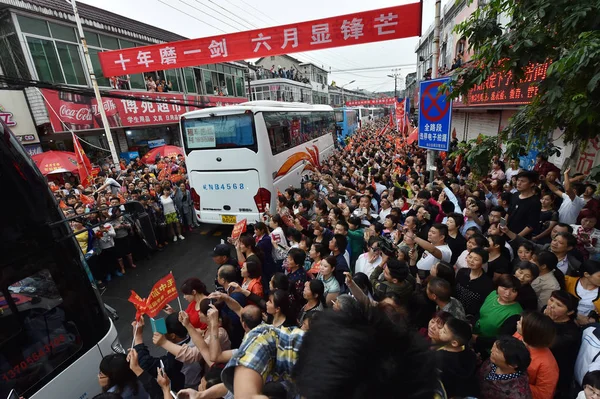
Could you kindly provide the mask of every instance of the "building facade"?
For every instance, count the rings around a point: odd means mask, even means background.
[[[178,115],[192,109],[247,101],[244,77],[246,66],[235,62],[158,71],[109,78],[104,76],[99,64],[98,53],[102,51],[142,46],[186,39],[181,36],[80,2],[78,7],[95,74],[103,96],[103,106],[107,112],[113,138],[119,152],[139,151],[141,155],[149,149],[148,142],[158,140],[168,144],[179,144]],[[37,0],[0,0],[0,74],[6,78],[9,87],[23,80],[43,81],[43,88],[29,87],[24,90],[41,146],[45,149],[72,150],[71,130],[91,145],[85,150],[102,152],[109,147],[100,120],[75,23],[71,5],[65,1]]]
[[[323,68],[311,63],[305,63],[289,55],[281,55],[260,58],[253,65],[249,64],[249,85],[251,92],[249,97],[253,100],[268,100],[292,102],[303,102],[311,104],[328,104],[335,107],[341,106],[346,101],[375,98],[373,94],[361,91],[343,89],[333,84],[328,84],[328,71]]]
[[[510,74],[493,74],[487,81],[471,90],[466,98],[460,98],[453,103],[452,123],[451,132],[460,141],[474,139],[480,134],[491,136],[496,135],[507,126],[511,117],[523,106],[529,103],[537,92],[537,84],[545,78],[548,64],[538,64],[527,67],[524,79],[515,85]],[[453,69],[471,60],[472,54],[468,49],[468,43],[465,37],[461,37],[454,32],[455,26],[464,21],[480,6],[488,0],[476,0],[469,4],[463,0],[448,3],[443,10],[441,19],[440,54],[438,69],[440,77],[452,73]],[[586,174],[595,166],[600,163],[600,141],[596,138],[585,143],[573,144],[565,144],[561,139],[562,131],[557,128],[549,137],[553,144],[562,148],[561,156],[553,156],[549,160],[559,167],[564,167],[568,164],[576,171]],[[435,67],[432,63],[433,53],[433,23],[420,39],[416,48],[417,62],[417,75],[414,83],[415,107],[418,113],[418,82],[431,78],[431,70]],[[535,151],[531,152],[520,160],[528,166],[535,158]],[[499,21],[503,27],[510,20],[508,15],[499,15]],[[407,89],[411,86],[407,83]]]

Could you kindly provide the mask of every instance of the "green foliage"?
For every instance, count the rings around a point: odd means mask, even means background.
[[[528,105],[519,109],[501,136],[505,142],[508,138],[508,132],[531,139],[535,137],[540,142],[545,143],[548,132],[558,128],[564,129],[563,140],[567,142],[595,137],[600,131],[600,0],[489,0],[486,5],[481,5],[467,20],[455,27],[457,34],[467,37],[470,48],[474,50],[473,60],[457,70],[453,76],[451,97],[464,96],[475,86],[484,82],[493,72],[511,72],[516,82],[525,76],[525,68],[532,63],[551,62],[546,79],[540,83],[538,93]],[[511,15],[510,21],[504,27],[498,22],[498,15]]]
[[[474,175],[478,179],[489,174],[492,164],[493,157],[501,155],[501,150],[497,136],[486,136],[481,134],[475,139],[471,139],[468,143],[459,143],[457,150],[450,155],[450,157],[455,158],[462,155],[468,162]]]

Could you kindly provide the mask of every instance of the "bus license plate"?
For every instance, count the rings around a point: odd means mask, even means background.
[[[237,222],[236,217],[235,215],[221,215],[222,221],[222,223],[227,224],[234,224]]]

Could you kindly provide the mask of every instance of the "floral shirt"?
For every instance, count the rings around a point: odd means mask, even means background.
[[[497,367],[488,360],[484,362],[479,371],[480,391],[480,399],[533,399],[529,385],[528,374],[522,371],[510,374],[496,374]]]

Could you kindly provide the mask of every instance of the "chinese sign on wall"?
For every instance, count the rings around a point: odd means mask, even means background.
[[[211,64],[218,62],[233,61],[300,52],[419,36],[421,31],[421,2],[311,21],[236,33],[112,51],[98,53],[104,76],[115,76],[159,70]]]
[[[542,64],[532,64],[526,68],[524,78],[515,85],[512,73],[493,73],[485,82],[469,91],[468,97],[463,104],[456,102],[454,105],[458,107],[463,106],[483,106],[492,104],[501,105],[521,105],[528,104],[538,91],[537,84],[545,78],[549,63]]]

